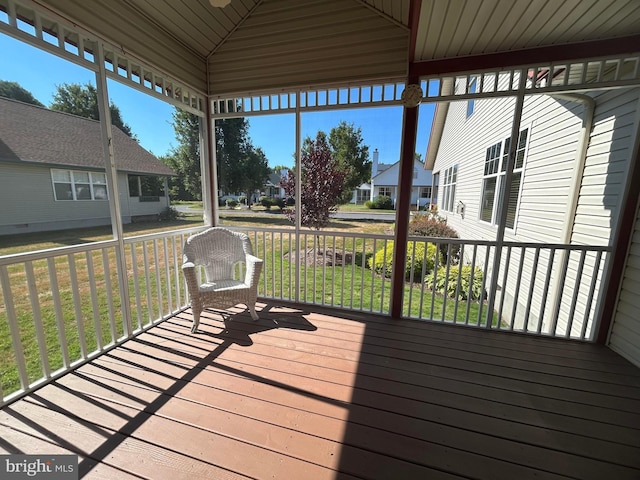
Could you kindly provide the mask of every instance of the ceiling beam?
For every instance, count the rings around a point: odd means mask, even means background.
[[[635,53],[640,50],[640,35],[570,44],[557,45],[510,51],[445,59],[413,62],[409,66],[409,76],[424,76],[450,73],[487,70],[504,67],[528,66],[538,64],[545,65],[579,59],[612,56]]]

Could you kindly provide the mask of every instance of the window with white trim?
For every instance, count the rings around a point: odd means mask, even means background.
[[[498,195],[505,177],[507,160],[510,146],[510,137],[489,147],[486,151],[480,210],[480,220],[495,225],[498,221]],[[528,128],[520,132],[516,151],[515,162],[510,190],[506,224],[507,228],[513,229],[515,225],[516,214],[520,195],[520,189],[525,160],[528,135]]]
[[[432,188],[431,186],[427,186],[425,187],[421,187],[420,190],[420,198],[431,198],[431,192]]]
[[[444,171],[442,178],[443,178],[442,187],[442,203],[441,210],[453,212],[454,208],[457,178],[458,165],[456,164]]]
[[[51,169],[51,173],[55,199],[63,201],[69,200],[73,201],[84,200],[108,200],[108,194],[106,178],[106,174],[101,172],[80,171],[74,170]]]
[[[392,187],[379,187],[379,195],[382,196],[392,197]]]

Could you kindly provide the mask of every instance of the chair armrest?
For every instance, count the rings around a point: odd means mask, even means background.
[[[187,289],[192,299],[197,297],[199,289],[195,266],[192,262],[185,262],[182,266],[183,273],[187,284]]]
[[[246,255],[246,269],[245,284],[250,287],[257,287],[262,269],[263,265],[263,260],[259,258],[252,255]]]

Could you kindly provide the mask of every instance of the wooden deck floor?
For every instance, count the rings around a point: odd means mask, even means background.
[[[247,314],[234,315],[225,323],[217,313],[205,312],[198,334],[190,334],[191,315],[187,311],[0,411],[0,453],[79,454],[80,478],[221,479],[449,479],[458,478],[522,480],[531,478],[640,479],[640,371],[608,349],[597,346],[408,321],[396,321],[372,315],[268,303],[255,324]]]

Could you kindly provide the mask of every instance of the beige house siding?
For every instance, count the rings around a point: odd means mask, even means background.
[[[638,294],[640,290],[640,207],[636,215],[635,228],[625,269],[619,299],[614,318],[609,343],[610,347],[636,365],[640,367],[640,298]]]
[[[525,99],[521,129],[529,128],[529,142],[514,229],[507,229],[504,240],[517,242],[566,243],[565,232],[569,228],[572,244],[607,245],[612,227],[609,220],[617,216],[632,146],[638,89],[625,91],[621,90],[593,94],[597,103],[591,140],[588,151],[575,222],[568,215],[573,187],[573,180],[584,112],[582,104],[548,96],[530,96]],[[513,112],[514,99],[476,100],[473,115],[467,119],[467,102],[455,102],[450,105],[433,172],[440,172],[439,202],[443,201],[442,173],[453,164],[458,163],[458,175],[454,205],[461,201],[465,206],[464,219],[457,213],[439,211],[462,238],[495,240],[497,227],[479,220],[486,148],[510,135]],[[558,273],[563,257],[555,255],[550,292],[542,330],[546,331],[552,324],[551,314],[555,300],[554,289],[560,283]],[[581,287],[572,328],[573,335],[579,333],[585,317],[588,288]],[[567,288],[562,299],[557,331],[564,333],[571,303],[570,292]],[[533,291],[530,326],[537,323],[543,295],[542,286]],[[515,286],[509,282],[499,290],[504,297],[504,311],[511,312]],[[577,272],[577,264],[572,257],[566,277],[566,285],[574,285]],[[532,275],[534,266],[532,255],[525,257],[524,275]],[[548,253],[542,253],[537,272],[547,272]],[[510,272],[520,262],[520,252],[513,250],[510,261]],[[524,308],[518,306],[515,321],[516,328],[522,328]],[[594,265],[594,256],[588,256],[586,265]],[[491,275],[492,260],[485,275]],[[503,255],[501,270],[505,269],[505,259]],[[593,314],[586,316],[590,325]],[[482,250],[478,258],[484,258]]]
[[[289,1],[273,0],[261,4],[215,52],[209,59],[209,92],[214,95],[276,88],[308,86],[339,82],[343,85],[350,80],[361,82],[366,79],[401,78],[407,75],[407,50],[409,43],[409,30],[358,2],[346,2],[342,0],[301,0],[293,10]]]

